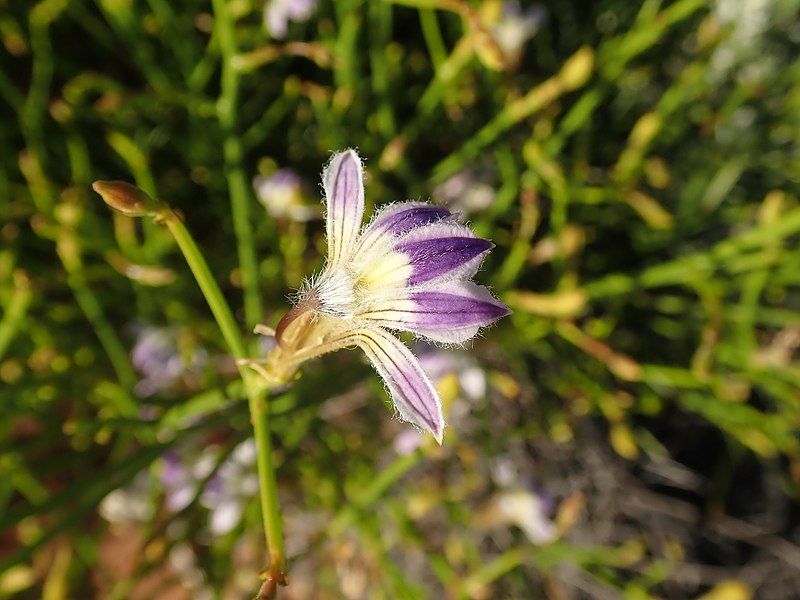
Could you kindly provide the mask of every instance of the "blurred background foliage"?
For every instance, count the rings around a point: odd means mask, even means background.
[[[800,586],[800,202],[800,14],[797,0],[471,2],[459,0],[292,0],[205,2],[192,0],[0,1],[0,308],[0,598],[250,598],[264,556],[246,402],[209,310],[167,231],[110,212],[89,187],[94,179],[128,179],[182,212],[246,331],[259,321],[274,326],[302,278],[320,267],[323,245],[317,174],[333,150],[356,146],[367,161],[367,202],[374,206],[411,197],[450,204],[497,246],[479,276],[516,311],[467,349],[416,348],[443,395],[449,427],[441,449],[393,419],[380,383],[355,352],[338,353],[308,365],[301,381],[272,401],[276,456],[290,563],[288,598],[725,598],[794,598]]]

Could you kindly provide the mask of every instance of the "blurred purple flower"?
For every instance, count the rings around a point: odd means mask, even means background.
[[[234,529],[240,523],[246,503],[258,494],[258,479],[255,466],[256,460],[256,448],[253,439],[248,439],[238,445],[231,454],[220,466],[215,476],[205,487],[200,499],[201,504],[210,510],[209,528],[212,534],[218,536],[223,535]]]
[[[487,182],[488,174],[476,169],[465,169],[450,177],[433,190],[433,196],[445,202],[452,211],[467,215],[488,208],[494,201],[496,193],[493,187]]]
[[[217,449],[213,447],[204,448],[199,454],[192,453],[189,447],[184,447],[179,450],[170,450],[163,455],[163,468],[161,474],[161,481],[165,491],[165,503],[172,512],[179,512],[188,506],[198,493],[200,485],[215,469]]]
[[[440,381],[447,376],[454,376],[458,383],[458,395],[465,400],[476,401],[485,398],[487,388],[486,373],[468,352],[459,349],[449,350],[444,350],[427,343],[419,343],[415,349],[422,369],[442,396],[447,401],[446,393],[441,390]],[[412,429],[400,432],[394,439],[394,449],[398,454],[405,455],[412,453],[421,445],[424,439],[420,431]],[[466,404],[457,402],[449,407],[451,418],[458,418],[460,413],[468,412],[469,408]],[[450,400],[457,400],[455,396]]]
[[[177,329],[171,328],[147,327],[140,328],[134,347],[131,352],[131,360],[135,369],[142,377],[135,387],[135,393],[142,398],[172,389],[180,383],[185,376],[197,373],[208,361],[208,356],[205,350],[195,347],[187,357],[179,353]]]
[[[397,454],[405,456],[415,452],[421,445],[424,440],[422,432],[419,430],[410,428],[406,428],[396,435],[393,442],[393,446]]]
[[[161,479],[165,492],[165,503],[171,511],[178,512],[187,507],[199,493],[199,503],[209,510],[209,531],[217,537],[229,532],[240,522],[245,505],[258,494],[258,481],[255,466],[256,456],[255,444],[251,438],[236,446],[229,456],[217,467],[219,447],[207,447],[197,455],[193,454],[187,446],[181,452],[174,450],[164,453]],[[213,473],[201,490],[200,485]]]
[[[256,176],[253,181],[253,185],[257,198],[271,216],[278,219],[286,218],[294,221],[303,222],[321,217],[321,213],[317,206],[306,205],[303,182],[291,169],[281,169],[269,176]]]
[[[464,351],[456,350],[444,350],[428,345],[419,354],[420,362],[427,375],[435,382],[450,373],[458,378],[459,388],[465,398],[473,401],[483,399],[486,393],[487,385],[485,371],[481,368],[470,354]]]
[[[286,37],[288,30],[289,21],[298,22],[302,22],[307,20],[315,9],[319,0],[269,0],[264,8],[264,22],[271,36],[278,39],[282,39]]]

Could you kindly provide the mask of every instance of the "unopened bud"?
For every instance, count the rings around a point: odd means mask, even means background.
[[[154,216],[162,212],[163,206],[137,187],[124,181],[95,181],[92,186],[94,191],[98,193],[109,206],[125,215],[133,217]]]

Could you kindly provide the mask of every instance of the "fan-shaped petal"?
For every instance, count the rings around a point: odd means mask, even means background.
[[[438,285],[434,288],[410,293],[405,299],[386,299],[360,316],[384,327],[412,332],[436,341],[447,343],[462,343],[473,337],[481,327],[487,326],[510,312],[504,304],[493,297],[486,288],[469,281],[453,281]]]
[[[333,266],[346,259],[355,246],[363,218],[364,202],[363,171],[361,161],[353,149],[334,155],[323,172],[323,186],[325,191],[326,213],[326,228],[328,247],[328,265]]]
[[[417,360],[407,347],[395,337],[380,328],[361,329],[355,336],[355,342],[365,353],[375,369],[384,380],[388,388],[397,410],[402,418],[430,432],[441,444],[444,428],[444,423],[439,396]]]
[[[458,279],[468,279],[476,273],[484,256],[494,246],[491,242],[478,237],[468,228],[452,222],[441,222],[419,228],[400,238],[394,247],[395,251],[406,255],[413,270],[407,282],[410,287],[430,282]]]

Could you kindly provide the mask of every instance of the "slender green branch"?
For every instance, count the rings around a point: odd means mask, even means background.
[[[264,571],[265,586],[270,583],[274,586],[285,583],[285,554],[280,511],[277,494],[277,485],[273,463],[269,423],[269,409],[264,390],[255,374],[240,365],[240,373],[245,384],[257,450],[257,460],[261,506],[264,522],[265,538],[269,554],[269,567]],[[203,256],[187,228],[175,213],[167,212],[161,217],[173,235],[208,303],[233,356],[238,359],[247,359],[246,345],[232,313]],[[271,596],[262,594],[263,598]]]
[[[223,148],[231,206],[244,294],[245,321],[251,328],[262,319],[262,307],[258,284],[258,267],[250,218],[250,203],[252,199],[252,192],[241,162],[244,154],[243,146],[237,131],[237,109],[239,94],[239,73],[233,66],[232,61],[238,52],[236,44],[233,23],[227,9],[226,0],[213,0],[213,6],[216,22],[215,30],[218,36],[222,60],[221,92],[217,102],[217,116],[224,134]]]
[[[447,53],[437,19],[435,11],[431,9],[421,8],[418,10],[422,30],[432,64],[435,70],[438,70],[447,57]]]
[[[126,349],[105,314],[101,304],[87,282],[78,237],[71,224],[62,222],[56,242],[56,251],[67,274],[67,282],[78,305],[93,328],[112,365],[120,384],[125,392],[118,407],[122,416],[132,417],[138,415],[138,406],[130,394],[134,387],[137,379]]]
[[[481,588],[496,580],[503,575],[522,565],[531,553],[530,549],[523,547],[515,547],[505,552],[487,564],[484,565],[479,569],[461,582],[461,592],[464,596],[471,597],[475,597]]]
[[[164,221],[176,241],[188,264],[219,326],[226,343],[233,356],[238,359],[247,358],[247,351],[243,338],[229,307],[202,254],[191,235],[179,217],[172,212],[164,217]]]
[[[0,320],[0,360],[11,343],[23,322],[32,298],[32,291],[26,277],[19,276],[15,289],[3,313],[2,320]]]
[[[358,517],[359,512],[369,509],[386,491],[419,462],[422,455],[418,450],[409,454],[399,457],[374,478],[371,483],[331,520],[326,531],[333,537],[340,535],[351,522]]]

